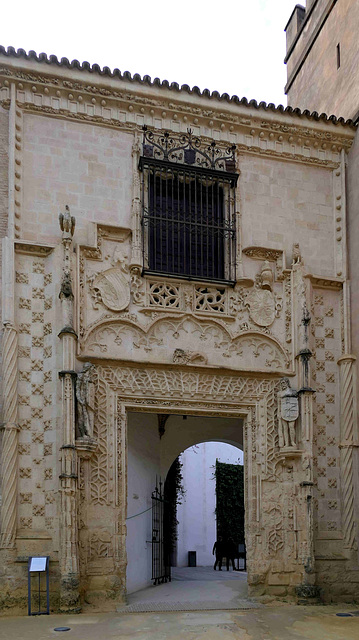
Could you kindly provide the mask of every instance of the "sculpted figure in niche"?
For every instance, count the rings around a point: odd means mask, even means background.
[[[300,246],[299,243],[295,243],[293,244],[292,253],[292,265],[296,264],[300,264],[302,263],[302,259],[300,250]]]
[[[299,414],[298,392],[290,387],[290,382],[288,378],[283,378],[281,381],[281,390],[279,393],[280,412],[279,421],[279,447],[296,447],[296,443],[295,424]]]
[[[76,385],[77,411],[78,419],[78,433],[80,437],[93,437],[94,417],[94,383],[93,379],[94,365],[88,362],[84,364],[83,369],[77,376]]]

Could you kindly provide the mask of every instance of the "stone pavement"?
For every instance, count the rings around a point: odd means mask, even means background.
[[[92,615],[64,616],[55,615],[30,618],[22,617],[0,619],[0,640],[126,640],[219,640],[359,640],[359,617],[337,617],[336,612],[353,611],[356,607],[340,606],[320,606],[304,607],[292,605],[281,606],[266,606],[259,610],[229,612],[222,611],[157,613],[137,613],[122,615],[112,613]],[[66,632],[57,632],[53,630],[60,626],[67,626],[71,629]]]
[[[212,567],[172,568],[172,581],[155,587],[151,586],[128,596],[128,606],[118,608],[118,612],[180,611],[193,610],[209,610],[220,609],[225,610],[251,608],[257,605],[247,598],[247,576],[246,572],[220,571],[214,571]]]
[[[115,613],[84,613],[77,616],[55,615],[36,617],[26,617],[0,618],[0,640],[126,640],[214,640],[359,640],[359,609],[355,605],[299,606],[273,601],[266,604],[251,601],[247,596],[246,573],[237,572],[214,572],[212,568],[192,568],[174,569],[172,583],[148,588],[129,596],[129,604]],[[69,627],[67,632],[54,631],[58,627]],[[347,617],[338,617],[336,613],[352,613]]]

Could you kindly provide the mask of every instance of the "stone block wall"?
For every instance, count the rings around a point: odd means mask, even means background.
[[[357,35],[359,27],[359,4],[354,0],[338,0],[329,11],[328,16],[325,22],[324,2],[319,2],[314,9],[303,30],[290,56],[287,60],[287,83],[286,90],[289,105],[320,113],[333,114],[347,118],[353,118],[359,109],[359,48],[357,42]],[[337,68],[337,44],[340,44],[340,68]],[[314,36],[320,24],[324,24],[315,39]],[[311,39],[313,43],[310,48]]]
[[[130,227],[132,177],[131,168],[131,157],[132,135],[106,128],[84,123],[56,120],[39,116],[26,114],[24,118],[24,195],[23,206],[24,210],[22,234],[27,239],[57,242],[59,238],[58,221],[58,212],[68,205],[76,218],[76,237],[79,242],[87,241],[87,223],[93,221]]]
[[[239,183],[241,198],[240,207],[242,215],[242,243],[244,247],[251,245],[268,246],[285,251],[286,255],[290,258],[294,242],[299,242],[306,267],[310,272],[331,275],[334,269],[334,256],[332,251],[334,230],[332,222],[333,212],[332,173],[324,168],[306,166],[260,158],[256,158],[246,155],[240,162],[241,176]]]

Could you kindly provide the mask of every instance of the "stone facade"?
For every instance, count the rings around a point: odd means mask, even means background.
[[[359,4],[352,0],[338,0],[334,2],[317,1],[306,2],[306,9],[296,7],[287,25],[287,86],[288,102],[301,108],[315,109],[319,113],[324,112],[352,118],[357,121],[359,110],[359,80],[358,71],[359,49],[356,33],[359,25]],[[359,240],[357,218],[359,202],[358,172],[359,168],[359,142],[357,133],[351,150],[346,159],[346,199],[348,234],[348,287],[347,294],[350,299],[348,314],[350,322],[346,352],[359,354],[359,297],[358,256]],[[359,463],[357,451],[358,439],[356,408],[350,401],[346,411],[342,413],[342,437],[344,442],[340,449],[341,464],[347,466],[345,460],[350,458],[349,466],[353,468],[354,477],[359,477]],[[354,521],[359,522],[359,494],[355,487],[349,492],[345,488],[345,473],[343,468],[342,475],[342,502],[343,514],[351,506]],[[342,372],[341,383],[342,395],[346,385],[358,387],[358,379],[351,374],[353,361],[351,357],[346,360],[340,360]],[[318,451],[329,451],[323,446],[319,446],[319,440],[323,442],[330,423],[326,419],[326,429],[318,427]],[[336,222],[338,223],[337,232],[341,234],[342,216],[342,202],[338,201]],[[344,424],[353,414],[352,426],[347,432]],[[330,500],[327,505],[333,514],[336,503]],[[340,575],[345,575],[345,570],[338,562],[337,569]],[[334,473],[336,462],[331,455],[331,474]],[[325,474],[323,466],[323,475],[317,486],[325,484]],[[330,525],[333,537],[336,525],[334,518]],[[320,571],[325,575],[327,569],[319,563]],[[327,481],[332,487],[335,482],[334,477]],[[325,543],[321,543],[322,552],[325,556]],[[327,440],[334,442],[332,433]],[[324,376],[324,371],[317,374]],[[349,439],[344,433],[349,433]]]
[[[351,118],[358,115],[359,109],[359,50],[356,36],[359,26],[359,6],[355,0],[317,0],[313,2],[307,2],[306,11],[297,4],[286,27],[287,41],[287,54],[285,60],[287,67],[287,83],[285,89],[288,96],[288,103],[302,109]]]
[[[355,134],[352,124],[308,117],[222,97],[114,75],[63,61],[61,65],[12,52],[0,55],[0,105],[9,129],[8,222],[4,243],[3,352],[2,496],[0,593],[6,607],[26,607],[26,560],[29,555],[50,554],[53,607],[76,612],[86,600],[103,609],[124,601],[126,593],[127,422],[129,414],[140,413],[152,423],[151,448],[157,440],[160,471],[165,472],[177,454],[204,435],[171,427],[157,435],[152,422],[156,415],[237,418],[242,426],[236,442],[243,443],[246,479],[246,535],[250,594],[313,595],[321,588],[324,598],[353,598],[359,579],[357,564],[358,523],[355,513],[357,429],[355,359],[350,350],[350,306],[347,267],[345,160]],[[140,159],[144,123],[153,131],[185,135],[189,127],[208,147],[213,140],[220,151],[236,144],[236,277],[233,285],[144,273]],[[294,441],[282,447],[280,432],[294,427]],[[289,378],[292,398],[284,399],[282,378]],[[220,429],[211,438],[226,439]]]

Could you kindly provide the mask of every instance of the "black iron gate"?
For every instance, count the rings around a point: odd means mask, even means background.
[[[157,480],[155,489],[152,495],[152,576],[155,585],[171,581],[171,574],[169,546],[166,539],[166,514],[165,501],[162,489],[162,483],[160,479],[157,487]]]

